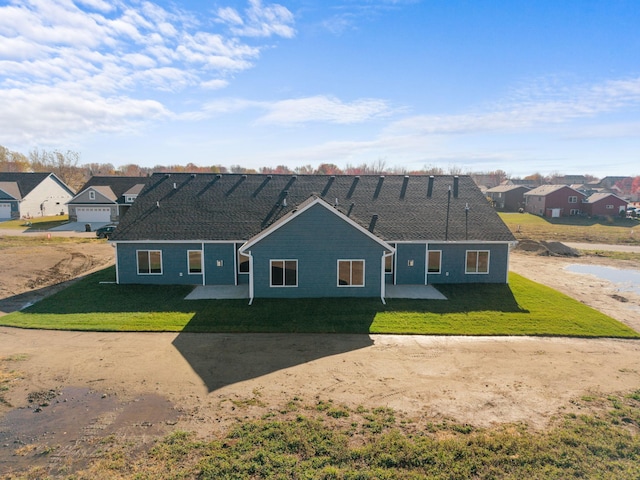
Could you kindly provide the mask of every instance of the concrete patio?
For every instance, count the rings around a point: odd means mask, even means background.
[[[249,288],[247,284],[242,285],[217,285],[197,286],[184,298],[188,300],[219,299],[249,299]],[[419,299],[446,300],[446,297],[440,293],[437,289],[430,285],[386,285],[386,298]]]

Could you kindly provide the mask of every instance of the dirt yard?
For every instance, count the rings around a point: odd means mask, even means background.
[[[477,338],[374,335],[180,334],[50,332],[0,328],[0,368],[8,386],[0,407],[0,462],[17,469],[40,462],[63,464],[90,456],[105,435],[118,435],[144,443],[172,429],[192,430],[203,436],[219,433],[240,419],[262,416],[296,398],[310,404],[322,400],[352,407],[389,406],[414,419],[449,419],[482,426],[505,422],[526,422],[533,428],[544,428],[557,413],[588,409],[582,398],[590,394],[627,392],[640,388],[640,341],[545,338]],[[54,249],[0,250],[1,271],[13,273],[0,279],[0,297],[0,310],[10,311],[47,293],[42,287],[102,266],[113,260],[112,246],[97,242]],[[596,257],[565,258],[515,252],[510,260],[513,271],[557,289],[635,328],[640,331],[640,295],[620,294],[613,285],[588,275],[568,273],[563,266],[582,262],[621,266],[619,262]],[[47,445],[57,445],[54,455],[39,455]],[[638,269],[640,265],[624,262],[624,266]]]

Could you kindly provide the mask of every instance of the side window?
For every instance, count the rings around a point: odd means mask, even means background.
[[[428,262],[427,269],[428,273],[441,273],[441,260],[442,252],[439,250],[432,250],[428,252]]]
[[[89,199],[91,200],[95,200],[96,196],[95,193],[96,192],[92,190],[90,191],[89,192]]]
[[[188,253],[188,274],[202,274],[202,250],[190,250],[186,253]]]
[[[470,274],[487,274],[489,271],[489,251],[476,251],[470,250],[466,252],[466,262],[465,273]]]
[[[248,273],[249,271],[249,256],[243,254],[238,251],[238,260],[237,258],[238,266],[238,273]]]
[[[137,270],[139,275],[162,274],[162,253],[158,250],[139,250],[137,253]]]
[[[360,287],[364,286],[364,278],[365,260],[338,260],[338,286],[349,286]]]

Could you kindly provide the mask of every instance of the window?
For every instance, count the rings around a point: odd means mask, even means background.
[[[202,250],[188,250],[188,274],[202,274]]]
[[[224,261],[222,259],[218,259],[217,261],[216,259],[216,266],[219,267],[223,267],[224,265]]]
[[[409,259],[407,262],[407,266],[409,267],[413,267],[414,265],[414,259]]]
[[[428,251],[428,262],[427,269],[428,273],[441,273],[441,251],[437,250]]]
[[[472,250],[466,252],[466,264],[465,273],[470,274],[484,274],[488,273],[489,269],[489,251],[470,251]]]
[[[271,274],[270,287],[297,287],[298,283],[297,272],[298,260],[271,260]]]
[[[162,255],[161,251],[155,250],[139,250],[137,253],[138,275],[156,274],[162,274]]]
[[[614,209],[614,205],[610,204],[606,205],[605,204],[605,209]]]
[[[569,196],[568,199],[568,203],[577,203],[577,196]]]
[[[96,191],[89,191],[89,199],[91,200],[95,200],[96,197],[95,192]]]
[[[238,273],[248,273],[249,271],[249,256],[243,254],[238,251]]]
[[[125,203],[133,203],[137,195],[125,195]]]
[[[393,272],[393,268],[394,258],[393,254],[385,257],[385,273],[389,274]]]
[[[360,287],[364,286],[364,276],[365,260],[338,260],[338,286],[355,286]]]
[[[572,209],[571,208],[570,213],[571,216],[580,215],[580,213],[581,213],[579,209]]]

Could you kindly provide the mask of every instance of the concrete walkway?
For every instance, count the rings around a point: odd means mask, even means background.
[[[447,298],[432,285],[386,285],[386,298],[418,299],[425,299],[446,300]]]

